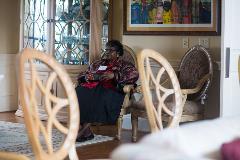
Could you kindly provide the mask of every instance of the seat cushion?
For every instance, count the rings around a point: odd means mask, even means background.
[[[183,114],[188,114],[186,115],[191,114],[196,114],[203,113],[204,106],[198,102],[192,101],[186,101],[183,109]]]
[[[145,110],[145,103],[143,99],[142,99],[138,101],[133,101],[131,105],[131,108],[138,109]]]
[[[186,101],[183,109],[183,114],[188,114],[186,115],[193,114],[198,114],[203,113],[204,107],[201,103],[193,101]],[[131,107],[135,109],[145,110],[145,104],[143,99],[140,99],[142,100],[132,102],[132,103]],[[170,110],[171,110],[171,109],[175,104],[176,103],[168,102],[166,104]],[[157,101],[155,104],[156,107],[157,103]]]

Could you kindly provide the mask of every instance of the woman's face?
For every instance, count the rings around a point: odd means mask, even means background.
[[[113,47],[106,47],[105,52],[107,60],[108,59],[112,60],[116,60],[119,56],[115,48]]]

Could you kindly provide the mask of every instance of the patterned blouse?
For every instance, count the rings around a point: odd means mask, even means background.
[[[132,63],[119,59],[115,61],[108,61],[104,59],[103,59],[93,62],[85,73],[83,72],[79,74],[78,79],[78,84],[85,87],[89,88],[93,88],[97,86],[99,84],[103,86],[105,88],[109,88],[115,90],[122,89],[123,85],[128,84],[134,84],[138,79],[139,74],[137,70]],[[110,80],[98,80],[97,76],[93,76],[97,78],[96,79],[92,81],[88,81],[88,83],[85,79],[85,74],[91,73],[95,75],[100,75],[107,72],[114,73],[114,78]]]

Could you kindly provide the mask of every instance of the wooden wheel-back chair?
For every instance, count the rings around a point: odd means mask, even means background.
[[[134,87],[133,85],[125,85],[123,89],[123,90],[125,94],[124,100],[122,106],[119,117],[117,123],[118,130],[117,135],[117,139],[121,140],[121,135],[123,119],[123,116],[130,113],[129,107],[131,102],[131,97],[132,91]],[[123,45],[124,53],[122,57],[121,57],[122,59],[131,63],[134,64],[135,67],[137,67],[136,56],[133,50],[129,47],[125,45]]]
[[[42,52],[31,49],[24,49],[19,58],[19,72],[20,102],[23,107],[24,117],[28,135],[32,146],[35,157],[35,159],[42,160],[47,160],[64,159],[68,154],[70,159],[78,159],[77,156],[75,146],[75,141],[77,136],[79,125],[79,107],[77,97],[72,83],[65,69],[60,64],[56,62],[54,58]],[[38,115],[37,93],[40,93],[44,95],[45,108],[48,118],[45,122],[41,121]],[[45,83],[42,82],[39,77],[40,74],[36,69],[35,63],[40,63],[44,65],[50,70],[49,76]],[[59,97],[51,92],[53,84],[56,80],[60,81],[65,92],[65,96]],[[52,139],[54,132],[53,130],[60,132],[63,136],[62,144],[58,148],[54,147]],[[66,109],[68,112],[68,120],[67,124],[60,123],[56,116],[58,112],[63,109]],[[27,65],[30,69],[31,75],[30,81],[27,81],[24,73]],[[44,140],[44,143],[40,142],[40,138]]]
[[[144,100],[144,104],[146,109],[147,115],[149,121],[151,132],[156,132],[154,131],[162,130],[164,126],[169,127],[173,127],[178,126],[181,119],[182,112],[183,106],[183,97],[177,77],[175,72],[167,60],[159,53],[153,50],[147,49],[143,49],[137,56],[137,60],[140,78],[142,91]],[[131,113],[133,117],[138,117],[138,114],[143,114],[134,109]],[[170,99],[173,105],[168,107]],[[164,119],[167,119],[164,124]]]
[[[24,155],[11,152],[8,152],[0,151],[0,160],[31,160],[29,158]]]
[[[183,104],[184,104],[182,116],[180,122],[184,122],[193,121],[204,119],[204,101],[207,97],[207,92],[213,75],[212,62],[209,52],[203,47],[199,45],[196,45],[189,49],[184,56],[181,61],[179,68],[177,72],[178,79],[183,97]],[[131,117],[132,121],[133,133],[133,141],[137,141],[138,119],[140,117],[147,118],[145,107],[144,100],[143,98],[138,101],[136,101],[131,104],[132,112]],[[166,104],[171,108],[174,104],[168,98]],[[136,91],[142,93],[141,88],[137,87]],[[142,68],[138,70],[141,72]],[[154,63],[153,66],[154,68]]]

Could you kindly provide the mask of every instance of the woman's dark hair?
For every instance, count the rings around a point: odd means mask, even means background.
[[[123,47],[122,43],[117,40],[111,40],[106,43],[106,47],[111,47],[115,48],[115,49],[119,56],[121,56],[125,53],[123,51]]]

